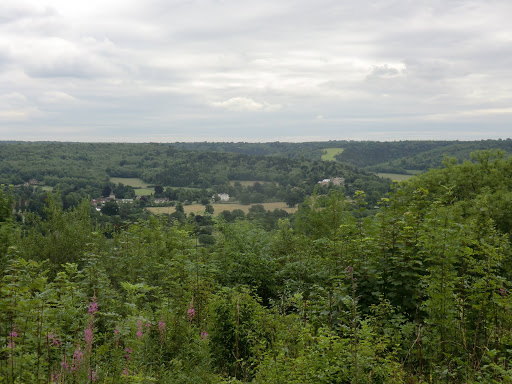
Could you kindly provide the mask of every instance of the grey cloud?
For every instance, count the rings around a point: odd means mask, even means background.
[[[324,138],[365,137],[388,137],[401,134],[425,136],[422,132],[448,134],[447,125],[469,120],[468,116],[497,125],[496,132],[502,132],[511,115],[503,112],[512,101],[512,51],[512,30],[507,19],[512,11],[512,3],[505,0],[425,1],[402,0],[362,1],[336,0],[296,0],[244,2],[229,0],[154,0],[143,2],[132,0],[103,2],[95,0],[85,3],[61,0],[23,1],[4,0],[0,8],[0,88],[7,94],[21,93],[26,97],[24,129],[53,126],[70,129],[68,136],[83,135],[88,125],[96,137],[107,127],[112,135],[128,130],[130,136],[143,139],[153,132],[156,137],[244,136],[273,137],[310,136],[311,131]],[[3,109],[5,115],[19,112],[21,107],[11,104]],[[11,132],[0,128],[1,136]]]
[[[400,70],[394,67],[391,67],[386,64],[385,64],[381,66],[374,66],[371,72],[367,77],[367,79],[378,78],[391,78],[400,75]]]
[[[22,20],[27,20],[35,18],[37,19],[57,16],[57,12],[53,7],[30,4],[23,1],[4,0],[0,6],[0,24],[16,22]]]

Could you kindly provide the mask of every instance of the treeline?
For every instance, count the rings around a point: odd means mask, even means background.
[[[462,164],[449,160],[444,167],[397,185],[380,202],[377,215],[368,215],[364,191],[358,191],[350,201],[337,190],[307,198],[293,218],[282,218],[277,229],[265,230],[257,220],[201,218],[215,240],[202,247],[198,239],[204,232],[184,221],[153,218],[113,230],[108,237],[91,222],[87,202],[66,211],[50,194],[43,217],[34,216],[22,223],[15,223],[10,215],[12,203],[8,195],[0,194],[0,376],[5,382],[210,383],[509,383],[512,376],[512,215],[512,159],[499,152],[481,152]]]
[[[309,142],[299,143],[279,142],[259,143],[237,142],[181,142],[173,143],[173,146],[184,149],[191,150],[235,153],[256,156],[276,156],[301,159],[302,158],[313,160],[320,160],[324,148],[331,146],[336,146],[340,143],[348,143],[344,141],[331,141],[327,142]]]

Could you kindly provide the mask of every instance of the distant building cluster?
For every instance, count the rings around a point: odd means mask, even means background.
[[[213,195],[212,198],[214,200],[216,200],[216,196],[217,198],[217,195],[221,202],[228,202],[230,198],[229,194],[223,193],[218,193],[220,194]]]
[[[104,206],[106,202],[113,201],[119,204],[120,203],[133,203],[134,199],[117,199],[115,195],[112,192],[108,197],[104,198],[104,197],[93,199],[92,198],[91,203],[96,209],[96,210],[100,211],[102,206]]]
[[[154,204],[162,204],[170,202],[170,199],[168,198],[154,198],[153,201]],[[137,199],[141,198],[138,195]]]
[[[24,187],[35,186],[39,185],[39,181],[35,179],[31,179],[27,182],[22,183],[24,184],[17,184],[15,185],[9,184],[9,187]],[[2,187],[6,186],[4,185],[6,184],[1,184]]]
[[[99,212],[105,204],[110,201],[116,202],[117,204],[132,203],[134,202],[134,199],[120,199],[116,198],[115,194],[111,193],[108,197],[104,198],[104,197],[93,199],[92,198],[91,203]],[[154,198],[151,200],[153,204],[166,204],[170,202],[170,198]],[[142,196],[137,196],[135,200],[141,200]]]
[[[346,180],[342,177],[334,177],[336,178],[332,178],[324,179],[320,181],[317,183],[323,186],[326,186],[332,183],[332,185],[337,186],[343,185],[345,181]]]

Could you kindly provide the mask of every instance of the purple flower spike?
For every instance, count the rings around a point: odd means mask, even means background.
[[[88,311],[89,315],[93,315],[94,316],[98,311],[98,306],[97,302],[93,301],[89,304]]]

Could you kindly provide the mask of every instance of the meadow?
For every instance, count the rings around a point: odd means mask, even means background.
[[[324,152],[321,157],[321,160],[326,161],[336,161],[335,156],[343,152],[345,150],[342,148],[327,148],[323,150],[325,151]]]
[[[154,188],[134,188],[135,194],[137,196],[148,196],[153,194],[154,192]]]
[[[134,189],[143,188],[147,188],[150,184],[143,181],[142,179],[138,178],[129,178],[115,177],[111,177],[110,180],[111,183],[119,184],[120,183],[126,186],[130,186],[134,188]]]
[[[414,175],[403,174],[393,173],[376,173],[376,175],[382,178],[388,178],[392,180],[399,181],[404,181],[409,179],[412,177],[414,177]]]
[[[111,177],[110,180],[111,183],[122,184],[126,186],[130,186],[134,188],[135,194],[137,196],[149,196],[154,194],[154,187],[151,187],[151,184],[148,183],[139,178],[129,178],[115,177]],[[199,188],[185,187],[180,187],[181,189],[196,190]],[[167,187],[163,186],[165,188]]]

